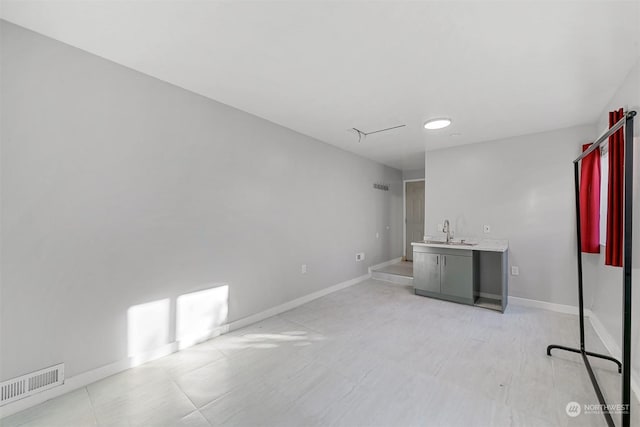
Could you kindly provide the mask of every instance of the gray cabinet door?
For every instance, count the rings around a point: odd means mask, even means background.
[[[441,255],[441,293],[444,294],[457,297],[471,299],[473,298],[473,261],[472,257],[465,256]]]
[[[413,263],[414,275],[414,288],[425,291],[440,293],[441,289],[440,280],[440,262],[441,256],[437,254],[418,252],[414,252],[414,259]]]

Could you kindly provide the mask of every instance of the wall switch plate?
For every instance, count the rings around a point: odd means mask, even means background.
[[[489,233],[491,232],[491,228],[490,225],[484,225],[483,228],[484,233]]]
[[[516,276],[520,275],[519,274],[519,267],[517,266],[512,266],[511,269],[511,275]]]
[[[307,272],[307,266],[306,264],[302,264],[301,267],[301,274],[306,274]]]
[[[376,232],[376,239],[379,239],[379,232]]]
[[[360,262],[364,260],[365,258],[365,253],[356,253],[356,262]]]

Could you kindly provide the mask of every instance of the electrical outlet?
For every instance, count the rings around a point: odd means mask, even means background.
[[[364,260],[365,258],[365,253],[356,253],[356,262],[360,262]]]
[[[376,232],[376,239],[379,239],[379,232]]]
[[[491,232],[491,228],[490,225],[484,225],[483,228],[484,233],[489,233]]]
[[[437,230],[439,231],[443,231],[443,227],[444,228],[442,223],[438,223],[437,226]]]
[[[519,274],[519,267],[517,266],[512,266],[511,269],[511,275],[516,276],[520,275]]]
[[[307,266],[306,264],[302,264],[301,267],[301,274],[306,274],[307,272]]]

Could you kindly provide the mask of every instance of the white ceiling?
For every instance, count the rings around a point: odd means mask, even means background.
[[[428,2],[370,1],[58,1],[2,0],[0,12],[2,18],[103,57],[361,155],[401,169],[423,168],[425,149],[433,149],[542,131],[594,122],[640,55],[640,2],[514,1]],[[452,127],[430,133],[421,127],[427,117],[452,116]],[[367,132],[406,123],[404,128],[367,137],[362,141],[346,130],[355,127]]]

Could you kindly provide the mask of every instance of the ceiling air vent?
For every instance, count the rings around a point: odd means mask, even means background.
[[[42,391],[55,387],[64,383],[64,364],[59,364],[54,366],[47,368],[0,383],[0,406],[4,405]]]

